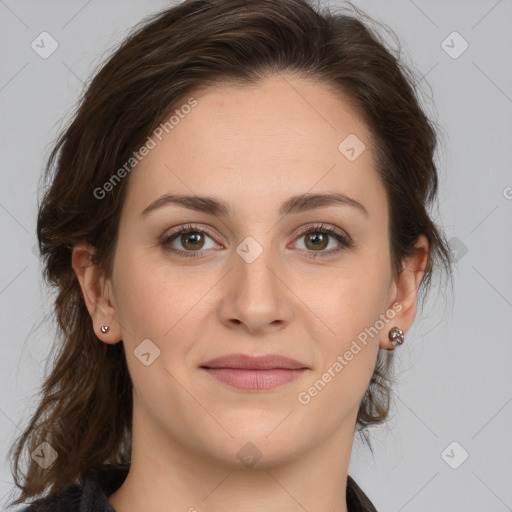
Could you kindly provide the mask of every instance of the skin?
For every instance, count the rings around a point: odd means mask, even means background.
[[[104,343],[124,342],[134,393],[132,464],[126,482],[108,499],[116,511],[193,511],[250,510],[256,512],[348,511],[344,494],[358,408],[374,369],[379,348],[393,350],[387,331],[397,325],[406,333],[414,321],[418,289],[427,261],[428,242],[422,235],[417,242],[418,254],[404,263],[404,271],[396,278],[392,276],[389,249],[387,196],[375,168],[367,129],[341,97],[320,84],[290,74],[266,78],[256,86],[218,85],[192,94],[199,104],[132,170],[121,216],[112,277],[108,279],[89,261],[94,248],[84,243],[74,247],[72,262],[98,337]],[[298,360],[309,368],[298,379],[268,391],[247,392],[231,388],[198,368],[213,357],[240,352],[253,355],[277,353]],[[387,323],[307,405],[298,402],[298,393],[309,389],[350,347],[357,335],[372,325],[397,302],[402,309]],[[220,217],[170,204],[141,217],[147,205],[165,193],[206,195],[227,201],[235,212],[232,217]],[[364,205],[368,216],[352,206],[338,204],[279,217],[278,208],[288,197],[304,193],[335,192],[345,194]],[[157,242],[173,228],[190,223],[212,230],[191,247],[190,234],[168,243],[180,251],[202,250],[204,254],[188,258],[167,252]],[[349,234],[354,244],[345,249],[331,234],[319,250],[311,241],[315,234],[296,236],[299,228],[320,222]],[[348,134],[355,134],[368,148],[355,160],[350,162],[337,148]],[[236,247],[249,235],[262,246],[263,253],[250,264],[237,254]],[[150,339],[160,350],[160,356],[146,367],[133,353],[143,339]],[[251,468],[237,457],[237,452],[250,441],[262,456]],[[325,254],[314,259],[306,256],[316,251]],[[106,335],[100,332],[101,325],[111,326]],[[340,246],[341,252],[327,254]]]

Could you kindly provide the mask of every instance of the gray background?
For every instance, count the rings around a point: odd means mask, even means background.
[[[372,430],[374,456],[356,439],[349,471],[381,512],[443,511],[512,511],[512,371],[512,338],[510,332],[512,297],[512,0],[451,1],[401,0],[386,1],[354,0],[355,4],[393,29],[401,41],[403,60],[415,67],[425,108],[444,129],[437,158],[441,180],[440,207],[433,215],[442,221],[458,259],[453,296],[448,289],[433,290],[432,298],[418,315],[404,345],[397,349],[395,398],[388,423]],[[36,406],[36,393],[43,377],[54,325],[43,317],[51,312],[52,297],[40,279],[41,268],[35,250],[35,220],[41,165],[66,117],[70,115],[81,90],[110,48],[127,34],[128,30],[145,16],[173,3],[159,0],[59,1],[0,0],[0,38],[1,45],[0,92],[2,156],[0,178],[0,227],[1,231],[0,310],[2,325],[0,375],[0,447],[3,458],[0,468],[0,501],[2,508],[13,489],[7,450]],[[48,59],[42,59],[30,46],[42,31],[48,31],[60,46]],[[455,59],[443,49],[442,42],[455,30],[470,44],[466,51]],[[462,39],[446,40],[453,53],[461,49]],[[460,465],[462,450],[470,456]],[[459,446],[445,450],[455,440]]]

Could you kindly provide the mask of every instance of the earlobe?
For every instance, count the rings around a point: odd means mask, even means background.
[[[404,262],[403,270],[397,277],[392,285],[393,291],[393,296],[389,298],[391,304],[398,303],[400,306],[400,310],[394,317],[392,321],[382,334],[380,342],[380,347],[386,350],[392,350],[403,341],[403,336],[411,327],[416,314],[417,300],[419,287],[425,273],[429,256],[428,249],[429,245],[427,239],[424,235],[420,235],[417,240],[415,246],[416,250],[414,254]]]
[[[91,245],[86,243],[82,243],[74,245],[72,255],[72,267],[75,272],[81,288],[85,303],[91,317],[96,335],[105,343],[116,343],[121,340],[121,334],[119,325],[117,319],[115,304],[112,304],[110,299],[111,293],[111,285],[110,280],[106,280],[100,268],[91,261],[95,251]]]

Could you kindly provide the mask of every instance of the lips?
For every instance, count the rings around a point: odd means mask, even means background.
[[[308,367],[299,361],[275,354],[256,357],[243,354],[231,354],[208,361],[201,366],[202,368],[217,369],[221,369],[260,370],[272,370],[277,369],[290,370],[307,369]]]
[[[298,361],[282,356],[274,354],[256,357],[243,354],[232,354],[211,360],[205,363],[201,367],[205,372],[219,381],[233,388],[247,392],[258,392],[271,390],[285,384],[292,382],[306,372],[309,368]]]

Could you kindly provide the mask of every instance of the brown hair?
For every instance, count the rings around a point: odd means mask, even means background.
[[[13,479],[22,492],[14,505],[47,491],[51,496],[67,484],[89,475],[104,463],[129,463],[131,450],[132,386],[122,343],[112,345],[101,342],[95,334],[71,260],[73,246],[86,240],[96,248],[95,263],[110,277],[119,221],[129,175],[119,182],[101,200],[92,192],[103,186],[189,93],[222,81],[253,84],[270,75],[286,71],[327,85],[345,96],[370,130],[379,173],[387,191],[390,215],[389,240],[394,275],[399,274],[404,259],[413,254],[416,238],[423,233],[429,241],[429,259],[419,292],[428,289],[433,272],[439,266],[451,273],[452,256],[443,235],[426,211],[437,195],[438,179],[434,157],[436,136],[433,125],[419,106],[412,73],[365,22],[372,19],[354,7],[358,16],[322,11],[303,0],[188,0],[143,20],[104,64],[89,84],[68,127],[61,134],[46,163],[46,188],[38,210],[37,233],[46,281],[57,290],[54,309],[58,325],[55,361],[42,387],[40,403],[26,429],[13,446]],[[368,425],[382,423],[389,413],[392,351],[379,350],[376,367],[359,409],[356,425],[362,433]],[[20,458],[25,448],[30,455],[45,440],[59,453],[57,459],[46,470],[30,459],[27,475],[20,475]]]

